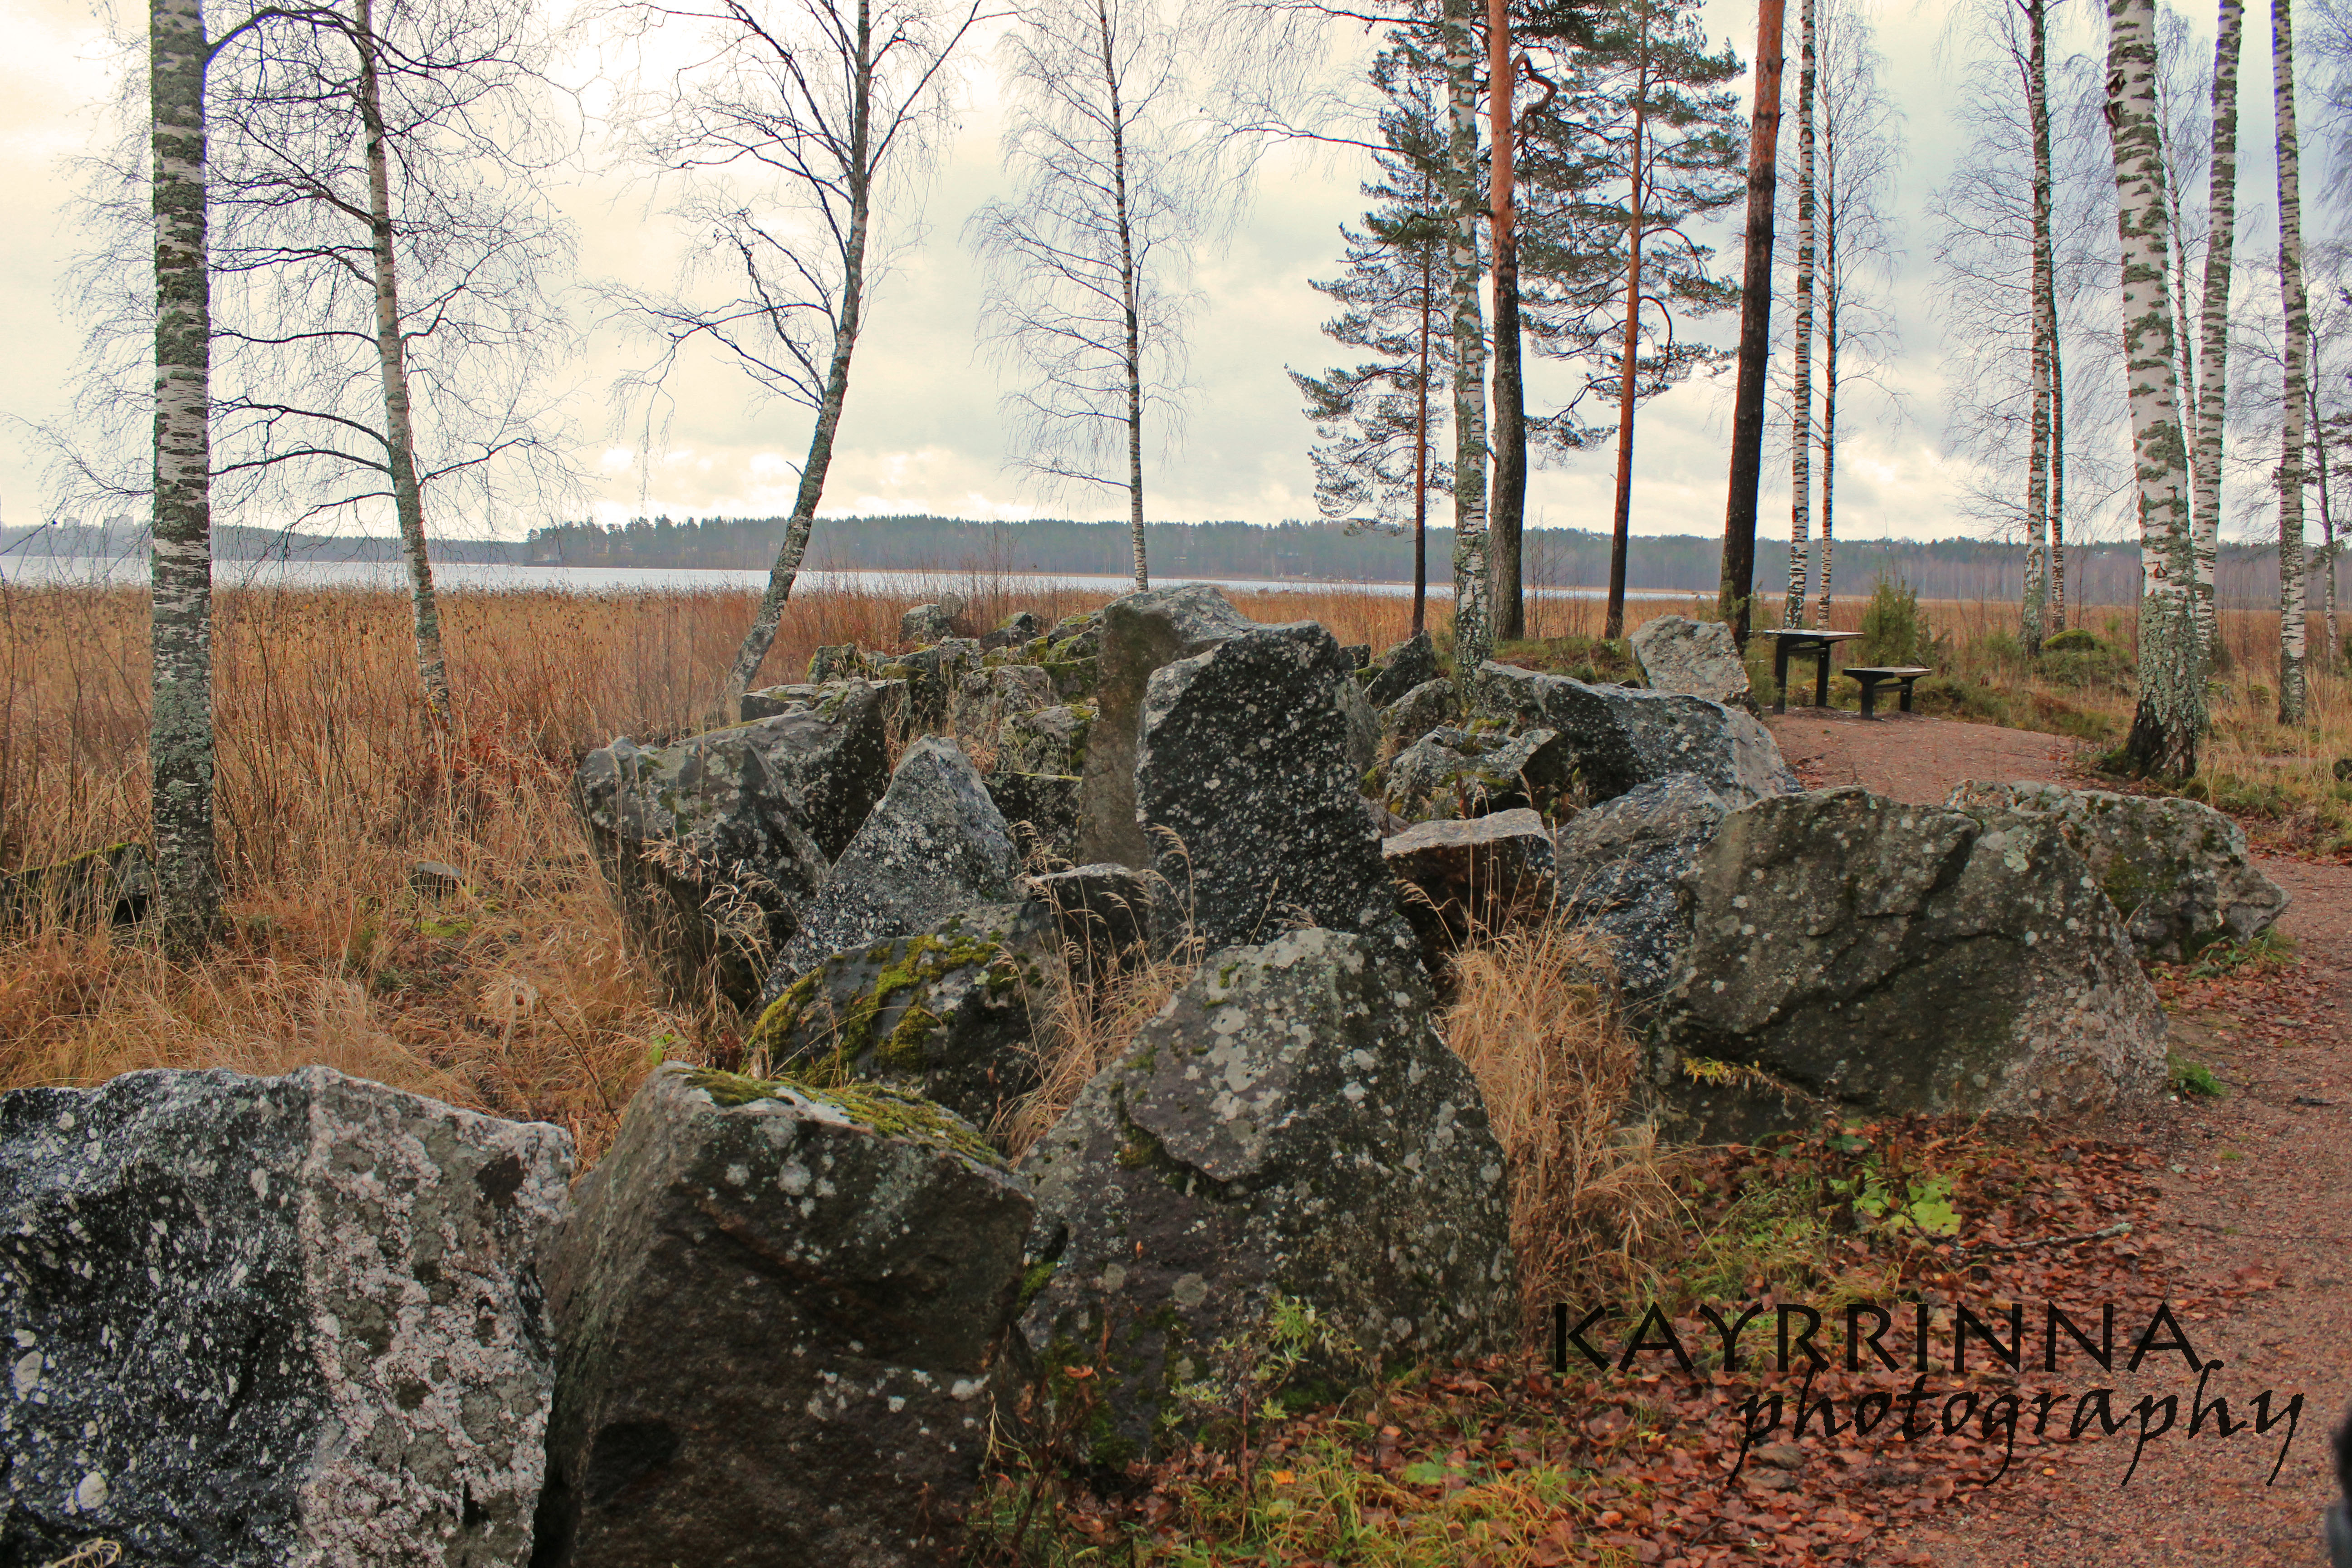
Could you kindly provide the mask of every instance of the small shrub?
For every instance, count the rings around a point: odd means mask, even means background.
[[[2097,654],[2108,651],[2107,646],[2087,629],[2077,627],[2062,631],[2045,639],[2042,645],[2044,655],[2055,653],[2084,653]]]
[[[1941,668],[1950,663],[1949,637],[1936,636],[1919,607],[1916,591],[1902,580],[1881,578],[1875,584],[1861,622],[1862,637],[1853,646],[1854,651],[1848,663],[1867,666],[1926,666]]]

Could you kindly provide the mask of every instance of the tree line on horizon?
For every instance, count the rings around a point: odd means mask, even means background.
[[[153,812],[159,903],[172,942],[202,942],[217,921],[209,626],[215,506],[294,520],[390,510],[410,580],[420,689],[436,723],[452,712],[432,576],[431,510],[472,489],[479,508],[549,517],[577,461],[552,435],[574,237],[548,200],[545,176],[594,133],[696,241],[674,286],[623,279],[585,287],[646,353],[612,392],[651,450],[681,363],[709,354],[810,420],[793,505],[747,636],[719,682],[721,714],[739,710],[808,554],[863,332],[950,127],[961,52],[999,20],[1007,197],[974,212],[963,233],[984,289],[979,336],[1002,370],[1017,460],[1044,487],[1122,501],[1133,583],[1150,582],[1147,460],[1181,413],[1192,258],[1233,222],[1261,151],[1298,136],[1360,149],[1375,170],[1363,228],[1342,234],[1351,272],[1324,288],[1349,310],[1334,337],[1371,355],[1370,370],[1305,378],[1327,508],[1354,482],[1368,502],[1340,512],[1381,528],[1403,482],[1423,542],[1433,489],[1448,497],[1456,660],[1465,671],[1522,626],[1529,462],[1613,442],[1617,469],[1608,571],[1612,631],[1622,627],[1636,410],[1647,396],[1717,365],[1734,381],[1717,609],[1744,642],[1758,601],[1757,515],[1772,385],[1786,0],[1759,0],[1752,60],[1706,37],[1696,0],[1407,0],[1370,10],[1308,0],[611,0],[578,16],[486,0],[149,0],[142,95],[124,98],[121,140],[85,159],[95,245],[74,277],[93,323],[75,419],[51,430],[62,492],[152,505]],[[2090,287],[2064,298],[2116,343],[2131,449],[2120,487],[2140,531],[2139,707],[2126,753],[2143,773],[2193,773],[2205,716],[2216,538],[2227,431],[2239,0],[2220,0],[2200,332],[2192,356],[2184,180],[2156,0],[2108,0],[2101,112],[2074,121],[2051,112],[2044,0],[1972,0],[2000,19],[2031,156],[1985,173],[2029,221],[1994,247],[1988,296],[2024,304],[2026,639],[2064,622],[2061,263],[2053,160],[2104,143],[2116,196],[2104,328]],[[1889,142],[1863,19],[1833,0],[1799,0],[1793,363],[1780,395],[1793,485],[1787,624],[1805,619],[1808,538],[1819,537],[1825,616],[1841,379],[1868,379]],[[2328,460],[2301,228],[2292,0],[2273,0],[2280,226],[2275,389],[2278,517],[2283,722],[2302,722],[2307,581],[2304,513],[2306,470]],[[613,65],[593,111],[558,80],[554,63],[591,22]],[[1560,406],[1529,408],[1526,354],[1581,367],[1582,389]],[[1364,82],[1326,79],[1334,47],[1370,34]],[[1738,310],[1737,350],[1705,345],[1683,323]],[[2341,0],[2307,0],[2352,61]],[[1736,216],[1738,278],[1711,261]],[[1409,468],[1392,417],[1411,395]]]

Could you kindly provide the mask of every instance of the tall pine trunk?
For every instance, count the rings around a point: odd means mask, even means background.
[[[1816,187],[1815,183],[1816,0],[1802,0],[1801,10],[1801,63],[1799,98],[1800,143],[1791,445],[1791,525],[1789,583],[1781,617],[1784,627],[1802,626],[1807,589],[1807,553],[1810,541],[1811,505],[1811,485],[1812,362],[1814,316]]]
[[[1525,635],[1522,560],[1528,456],[1522,356],[1518,261],[1515,218],[1515,66],[1507,0],[1486,0],[1489,82],[1494,319],[1493,415],[1496,462],[1488,538],[1496,639],[1516,639]]]
[[[1772,285],[1772,255],[1785,0],[1760,0],[1751,121],[1741,319],[1719,599],[1721,612],[1741,647],[1746,645],[1750,621],[1766,384],[1770,353],[1769,311]]]
[[[1465,686],[1493,647],[1492,595],[1486,532],[1485,369],[1485,338],[1478,298],[1478,196],[1475,63],[1468,0],[1444,0],[1441,16],[1449,105],[1449,139],[1445,163],[1454,219],[1449,248],[1454,347],[1453,385],[1455,434],[1454,574],[1454,679]]]
[[[443,725],[451,721],[451,700],[436,601],[426,546],[395,265],[386,153],[372,0],[357,0],[357,45],[360,56],[359,103],[365,141],[377,340],[385,416],[386,448],[398,530],[410,579],[416,661],[429,711]]]
[[[2051,150],[2047,92],[2045,0],[2025,0],[2029,41],[2026,87],[2033,151],[2032,202],[2032,405],[2027,507],[2027,547],[2021,623],[2021,638],[2029,655],[2038,655],[2045,634],[2049,581],[2050,496],[2049,464],[2054,408],[2052,367],[2056,333],[2053,257],[2051,237],[2052,195]]]
[[[2279,258],[2284,340],[2281,464],[2279,474],[2279,562],[2281,626],[2277,721],[2283,724],[2301,723],[2305,713],[2307,599],[2304,539],[2306,381],[2310,324],[2304,271],[2291,0],[2272,0],[2273,81],[2280,240]]]
[[[825,385],[813,427],[792,514],[777,558],[751,626],[726,676],[722,701],[725,719],[740,720],[742,699],[773,644],[782,615],[804,555],[832,457],[862,312],[865,255],[870,231],[872,188],[871,130],[874,48],[869,0],[858,0],[856,54],[852,73],[850,221],[843,244],[844,271]]]
[[[211,684],[209,485],[209,285],[207,264],[205,85],[207,48],[198,0],[151,0],[151,104],[156,305],[152,617],[151,797],[161,936],[168,951],[191,953],[207,942],[218,926],[223,892],[216,856],[214,813],[215,756]]]
[[[1647,54],[1637,79],[1629,195],[1628,252],[1623,335],[1620,362],[1620,396],[1611,563],[1603,637],[1613,639],[1623,636],[1630,531],[1630,512],[1640,328],[1646,121]]]
[[[2234,201],[2237,174],[2238,79],[2243,22],[2243,0],[2220,0],[2213,77],[2209,241],[2202,288],[2200,378],[2196,389],[2196,455],[2192,519],[2193,547],[2196,560],[2195,612],[2200,647],[2210,666],[2217,635],[2215,582],[2221,497],[2221,481],[2225,438],[2230,299],[2235,234]]]
[[[2154,0],[2110,0],[2107,111],[2118,196],[2118,230],[2122,260],[2121,303],[2143,570],[2138,633],[2138,703],[2126,753],[2142,774],[2184,777],[2194,773],[2205,720],[2203,665],[2192,615],[2194,567],[2188,513],[2186,458],[2167,282],[2170,240],[2155,103],[2156,52]]]

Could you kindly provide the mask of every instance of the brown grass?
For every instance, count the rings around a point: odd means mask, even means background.
[[[1456,996],[1444,1021],[1447,1040],[1476,1077],[1495,1133],[1506,1152],[1513,1194],[1513,1238],[1526,1330],[1532,1343],[1547,1331],[1552,1303],[1634,1284],[1646,1278],[1645,1259],[1682,1211],[1672,1186],[1672,1165],[1646,1123],[1625,1123],[1639,1067],[1638,1049],[1612,1003],[1606,947],[1590,931],[1542,921],[1518,925],[1455,953]]]

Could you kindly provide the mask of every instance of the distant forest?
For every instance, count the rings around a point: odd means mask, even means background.
[[[923,515],[819,520],[806,562],[811,570],[882,569],[1125,576],[1129,563],[1127,524],[1050,520],[995,523]],[[1411,538],[1300,521],[1269,525],[1219,521],[1148,525],[1148,550],[1155,574],[1179,578],[1410,582],[1412,573]],[[524,542],[435,540],[433,558],[449,562],[619,568],[765,570],[772,563],[785,518],[673,520],[662,517],[608,527],[579,521],[534,530]],[[2022,547],[1963,538],[1931,541],[1841,540],[1835,547],[1833,584],[1842,597],[1865,593],[1881,576],[1902,578],[1928,598],[2014,600],[2021,596]],[[1719,539],[1671,534],[1633,540],[1627,582],[1633,590],[1712,593],[1718,580]],[[214,531],[217,559],[398,560],[397,542],[224,526]],[[1530,587],[1594,587],[1606,584],[1610,541],[1597,531],[1529,530],[1525,567]],[[2140,590],[2137,544],[2071,544],[2066,551],[2067,593],[2076,603],[2130,604]],[[144,531],[121,519],[109,526],[0,530],[0,552],[81,557],[144,552]],[[2223,544],[2218,575],[2221,598],[2236,606],[2267,606],[2277,600],[2276,546]],[[1769,601],[1786,589],[1786,546],[1759,540],[1757,590]],[[1426,550],[1432,584],[1450,583],[1451,529],[1432,527]]]

